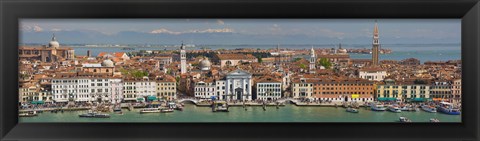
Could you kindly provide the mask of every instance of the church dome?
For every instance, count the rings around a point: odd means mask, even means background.
[[[199,65],[201,70],[206,71],[206,70],[210,70],[211,66],[211,62],[208,60],[209,59],[205,57],[200,63]]]
[[[54,48],[59,48],[59,43],[56,39],[55,35],[53,35],[52,39],[49,43],[49,47]]]
[[[100,64],[104,67],[114,67],[114,62],[109,59],[105,60]]]
[[[346,49],[338,49],[338,53],[344,54],[348,52],[347,51]]]
[[[337,52],[341,54],[346,54],[347,52],[347,50],[343,48],[342,48],[341,44],[339,44],[339,48]]]

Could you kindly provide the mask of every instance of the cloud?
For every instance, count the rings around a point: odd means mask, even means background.
[[[234,29],[230,28],[210,29],[212,28],[206,29],[196,29],[183,32],[172,31],[164,28],[159,28],[161,29],[157,29],[150,32],[148,33],[155,34],[171,34],[176,35],[188,33],[233,33],[234,31]]]
[[[271,28],[270,26],[270,30],[274,32],[277,32],[282,30],[282,28],[277,24],[273,24]]]
[[[224,25],[225,24],[223,20],[218,19],[216,23],[219,25]]]
[[[161,29],[157,29],[150,32],[152,34],[162,34],[163,33],[168,34],[172,34],[176,35],[181,34],[181,32],[177,32],[171,31],[167,29],[163,28],[159,28]]]
[[[190,33],[230,33],[234,32],[234,30],[230,28],[224,28],[220,29],[213,29],[197,30],[192,30],[188,32]]]
[[[64,30],[57,28],[52,28],[51,31],[57,32],[61,31],[65,31]]]
[[[33,28],[34,32],[42,32],[43,30],[44,29],[39,26],[35,25]]]
[[[27,31],[31,31],[32,29],[32,27],[27,25],[23,25],[20,29],[20,30]]]

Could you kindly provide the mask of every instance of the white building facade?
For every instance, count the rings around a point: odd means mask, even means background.
[[[282,96],[282,91],[281,82],[261,82],[257,83],[257,98],[255,99],[264,100],[276,100],[281,98]]]
[[[225,97],[226,99],[224,100],[242,100],[240,101],[248,100],[252,100],[252,75],[249,73],[245,71],[238,69],[227,74],[226,79],[226,87],[225,91],[226,93]]]
[[[374,69],[362,69],[360,70],[359,71],[359,78],[368,79],[366,80],[375,81],[383,81],[387,75],[387,74],[386,70]]]

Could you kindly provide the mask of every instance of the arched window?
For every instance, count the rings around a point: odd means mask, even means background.
[[[97,72],[97,68],[96,70],[95,68],[93,72]]]
[[[226,65],[229,66],[233,65],[232,64],[232,62],[230,61],[226,61]]]
[[[109,72],[109,69],[106,69],[106,72]]]

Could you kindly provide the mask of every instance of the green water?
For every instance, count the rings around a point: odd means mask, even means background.
[[[293,105],[287,105],[278,109],[274,106],[268,107],[265,112],[262,107],[247,107],[247,112],[241,107],[230,107],[228,112],[211,112],[211,109],[207,107],[199,107],[187,104],[183,111],[176,111],[172,113],[159,113],[139,114],[140,108],[133,111],[123,110],[123,115],[110,113],[111,118],[101,119],[103,118],[80,118],[78,115],[87,111],[75,111],[60,113],[56,113],[44,112],[35,117],[21,117],[19,122],[398,122],[399,116],[404,116],[410,119],[414,122],[429,122],[429,118],[436,118],[443,122],[461,122],[461,115],[448,115],[441,113],[428,113],[423,111],[395,113],[387,111],[379,112],[368,110],[364,108],[360,108],[359,113],[350,113],[345,111],[345,108],[323,107],[301,107]]]

